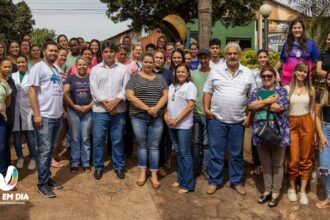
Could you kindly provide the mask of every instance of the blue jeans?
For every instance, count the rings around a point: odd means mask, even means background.
[[[235,187],[241,184],[243,178],[244,170],[243,147],[244,128],[242,123],[228,124],[220,121],[216,119],[210,119],[208,123],[209,139],[210,153],[209,176],[209,184],[217,186],[221,185],[223,182],[223,172],[225,159],[226,149],[229,145],[229,175],[231,186]]]
[[[21,138],[23,133],[25,135],[29,151],[29,156],[30,160],[35,160],[36,158],[36,141],[35,134],[34,130],[30,131],[29,130],[25,131],[14,131],[13,134],[13,140],[15,149],[17,156],[18,159],[22,159],[24,158],[23,154]]]
[[[159,164],[159,146],[162,135],[163,129],[163,121],[161,116],[154,117],[150,116],[146,113],[141,113],[131,118],[132,125],[135,136],[138,143],[138,167],[145,169],[147,166],[147,162],[149,161],[151,171],[157,171]]]
[[[93,162],[96,170],[102,170],[104,167],[104,153],[106,137],[107,130],[110,134],[111,140],[112,150],[113,170],[120,170],[124,169],[125,163],[124,156],[124,152],[123,137],[125,126],[125,113],[119,113],[113,116],[106,112],[93,112],[92,115],[93,124],[92,122],[93,144]]]
[[[71,140],[71,167],[78,167],[81,161],[83,167],[89,166],[90,150],[91,145],[90,140],[91,131],[92,127],[92,112],[90,111],[84,114],[80,114],[76,112],[72,109],[68,107],[68,123],[70,130],[72,139]]]
[[[193,132],[193,144],[192,148],[193,166],[194,173],[199,173],[201,169],[201,152],[203,156],[202,167],[203,172],[204,172],[208,173],[209,161],[209,150],[208,135],[208,131],[207,129],[208,125],[206,117],[201,115],[195,115],[194,117]],[[203,149],[203,152],[200,151]]]
[[[191,135],[192,129],[175,129],[169,128],[169,132],[172,142],[173,143],[175,147],[178,165],[177,178],[177,182],[180,183],[180,188],[190,190],[194,190],[194,185],[193,168],[191,150]]]
[[[61,127],[61,118],[55,119],[50,118],[42,117],[43,123],[43,127],[39,129],[35,127],[36,138],[37,142],[37,156],[36,158],[38,174],[38,186],[40,186],[48,184],[49,179],[51,175],[50,169],[51,165],[53,148],[55,148],[56,141],[60,131]]]
[[[323,133],[325,136],[327,140],[327,146],[326,144],[322,150],[321,150],[319,155],[320,159],[320,165],[319,170],[327,170],[327,174],[326,172],[325,174],[320,172],[320,174],[322,177],[324,181],[326,190],[327,198],[329,201],[330,199],[330,123],[324,122]]]
[[[8,158],[8,150],[6,146],[6,139],[7,133],[6,124],[2,116],[0,114],[0,173],[4,175],[4,177],[5,177],[8,166],[7,162]]]

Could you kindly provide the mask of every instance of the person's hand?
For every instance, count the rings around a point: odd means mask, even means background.
[[[111,101],[107,100],[105,100],[101,101],[101,102],[107,112],[110,112],[112,110],[111,107]]]
[[[63,118],[67,118],[68,114],[67,111],[63,110]]]
[[[269,96],[269,97],[265,99],[265,102],[268,104],[272,104],[278,102],[279,98],[280,97],[276,94],[275,94],[271,96]]]
[[[246,117],[245,120],[244,120],[242,125],[246,128],[249,128],[251,125],[251,121],[249,117]]]
[[[89,111],[90,110],[90,106],[88,105],[85,105],[81,106],[82,113],[85,113]]]
[[[320,137],[318,144],[319,145],[319,149],[322,150],[327,144],[327,139],[324,137]]]
[[[166,113],[164,116],[164,120],[167,125],[169,125],[170,119]]]
[[[169,123],[167,124],[171,127],[175,127],[177,125],[178,121],[175,119],[170,119]]]
[[[114,116],[118,113],[117,112],[115,108],[111,110],[110,110],[109,114],[112,116]]]
[[[41,116],[34,116],[33,119],[34,117],[34,122],[36,127],[39,129],[41,129],[43,126],[43,121]]]
[[[81,113],[83,113],[83,109],[82,106],[78,105],[74,105],[73,108],[76,112]]]
[[[116,108],[117,104],[117,101],[115,100],[110,100],[112,101],[108,101],[109,111],[111,111]]]
[[[155,107],[152,107],[148,109],[147,112],[150,116],[155,117],[156,117],[159,110]]]
[[[207,110],[206,109],[205,114],[208,119],[212,119],[215,118],[215,114],[209,110]]]

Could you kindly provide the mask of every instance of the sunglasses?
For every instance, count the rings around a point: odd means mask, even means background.
[[[260,77],[263,79],[268,78],[269,79],[273,78],[273,77],[272,73],[271,75],[261,75]]]

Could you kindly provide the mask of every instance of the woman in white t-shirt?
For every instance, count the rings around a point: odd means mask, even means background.
[[[191,141],[191,135],[193,123],[193,111],[197,92],[197,88],[191,81],[190,71],[188,66],[183,63],[176,66],[174,75],[175,75],[173,84],[171,84],[169,88],[167,110],[164,116],[164,119],[169,128],[170,137],[175,147],[178,164],[177,178],[176,182],[171,186],[181,188],[177,191],[180,193],[186,193],[194,190],[194,186],[195,184],[193,174],[191,147],[190,145]]]

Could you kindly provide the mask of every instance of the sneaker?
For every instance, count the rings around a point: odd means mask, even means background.
[[[294,202],[298,201],[297,200],[297,195],[295,190],[293,189],[288,189],[288,193],[287,191],[289,201]]]
[[[52,198],[56,197],[56,195],[51,189],[48,185],[41,185],[43,186],[38,186],[38,192],[42,195],[47,198]]]
[[[28,165],[28,170],[34,170],[36,167],[36,161],[33,159],[31,159]]]
[[[217,186],[209,184],[208,185],[206,189],[206,193],[209,195],[211,195],[215,193],[217,189]]]
[[[18,159],[18,160],[16,164],[16,168],[20,169],[23,168],[24,163],[24,159],[22,158]]]
[[[304,205],[308,205],[308,201],[307,194],[305,193],[300,193],[300,204]]]
[[[56,189],[62,189],[63,187],[63,185],[51,179],[49,179],[48,184],[48,186]]]

